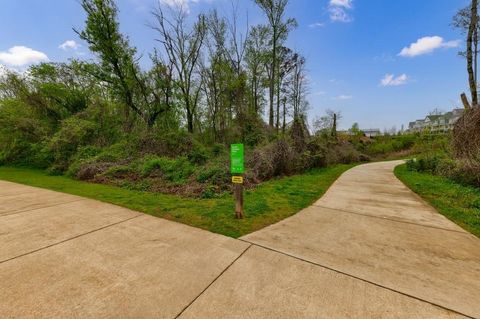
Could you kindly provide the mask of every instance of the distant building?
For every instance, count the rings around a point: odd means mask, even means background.
[[[383,135],[380,129],[360,129],[360,130],[356,132],[361,132],[363,135],[364,136],[372,138],[374,137],[381,136]],[[352,129],[350,129],[348,130],[338,131],[339,134],[343,134],[353,136],[357,134],[358,133],[353,132]]]
[[[464,113],[464,109],[455,109],[449,112],[443,114],[433,115],[429,115],[424,119],[417,120],[409,123],[409,132],[421,132],[427,130],[433,132],[445,132],[449,131],[453,129],[456,123]]]
[[[382,134],[380,130],[381,129],[364,129],[366,130],[361,130],[364,134],[367,137],[371,137],[369,138],[375,137],[383,135]]]

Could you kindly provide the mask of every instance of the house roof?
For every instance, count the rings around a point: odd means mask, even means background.
[[[442,117],[444,115],[429,115],[425,118],[428,119],[431,121],[434,121]]]

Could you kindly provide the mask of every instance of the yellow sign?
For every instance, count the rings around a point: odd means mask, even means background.
[[[244,180],[242,176],[232,176],[232,182],[236,184],[243,184],[244,182]]]

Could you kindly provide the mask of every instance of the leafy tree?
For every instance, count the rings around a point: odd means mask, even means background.
[[[125,118],[130,122],[130,110],[145,121],[149,127],[153,126],[160,115],[168,111],[170,105],[165,103],[163,97],[156,86],[150,84],[158,84],[149,78],[150,74],[142,72],[135,57],[136,49],[130,46],[128,39],[119,31],[118,14],[118,8],[113,0],[81,0],[81,4],[87,15],[86,25],[83,31],[75,30],[80,37],[88,43],[91,51],[97,54],[100,60],[100,68],[88,68],[97,79],[111,86],[115,93],[121,97],[125,106]]]
[[[269,124],[272,128],[274,125],[274,113],[275,95],[278,88],[276,86],[278,79],[279,68],[278,51],[280,44],[285,41],[291,29],[297,26],[296,20],[291,18],[285,20],[285,10],[289,0],[255,0],[255,2],[261,9],[267,17],[269,25],[271,51],[270,49],[271,58],[268,64],[269,88]],[[277,108],[279,108],[278,104],[280,100],[277,100]]]
[[[267,27],[259,25],[252,28],[250,31],[247,41],[245,59],[250,86],[251,109],[254,113],[259,114],[263,111],[263,99],[266,80],[267,76],[265,66],[268,60],[268,33],[269,31]]]

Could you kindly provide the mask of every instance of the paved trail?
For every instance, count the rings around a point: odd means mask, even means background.
[[[480,241],[437,213],[396,179],[391,170],[401,162],[387,162],[359,166],[345,173],[318,202],[293,217],[237,240],[149,216],[123,208],[78,197],[0,181],[0,318],[7,318],[276,318],[480,318]]]

